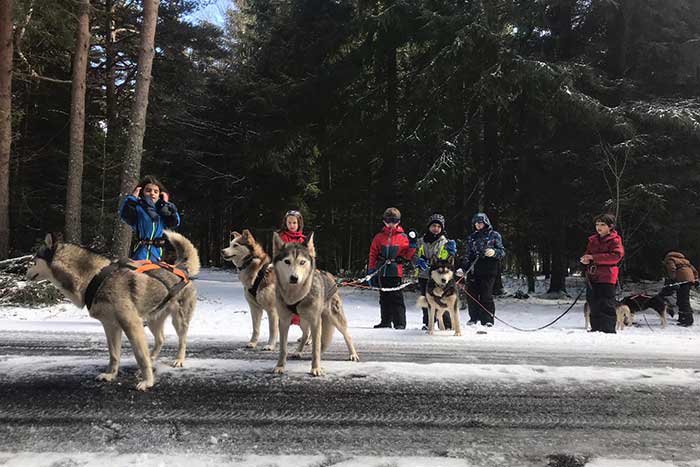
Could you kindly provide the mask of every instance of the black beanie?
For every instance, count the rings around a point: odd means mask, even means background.
[[[444,216],[438,213],[435,213],[429,217],[428,228],[433,224],[438,224],[440,225],[442,230],[444,231],[445,229],[445,220]]]

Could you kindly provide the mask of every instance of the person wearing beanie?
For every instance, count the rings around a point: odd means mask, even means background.
[[[589,283],[589,292],[586,297],[590,307],[591,332],[616,333],[616,311],[615,288],[618,278],[619,270],[618,265],[624,257],[624,249],[621,238],[615,230],[615,217],[611,214],[604,214],[595,218],[595,225],[596,233],[588,238],[588,244],[584,255],[580,258],[580,262],[586,266],[586,276]]]
[[[421,296],[425,297],[430,276],[430,262],[434,259],[445,260],[456,255],[456,244],[454,240],[450,240],[446,237],[444,216],[438,213],[435,213],[428,218],[427,231],[417,242],[417,250],[413,260],[416,270],[418,278]],[[423,330],[429,330],[428,315],[428,308],[423,307]],[[444,318],[445,329],[451,329],[451,323],[449,314],[445,313]]]
[[[691,286],[698,284],[698,271],[682,253],[675,251],[670,251],[665,255],[664,264],[667,271],[667,283],[679,283],[675,286],[678,309],[678,325],[686,327],[692,326],[694,322],[693,311],[691,307],[689,298]],[[670,288],[668,295],[674,290]]]
[[[463,262],[462,269],[458,270],[458,275],[467,273],[468,306],[470,318],[467,325],[473,325],[479,322],[484,326],[490,327],[494,325],[495,305],[493,298],[493,290],[496,277],[499,272],[499,263],[505,256],[505,251],[500,234],[494,230],[488,217],[485,213],[477,213],[470,220],[474,230],[467,239],[467,252]]]
[[[383,224],[382,230],[374,236],[370,248],[368,264],[368,277],[376,272],[372,279],[373,284],[382,288],[391,288],[399,286],[402,282],[403,268],[403,262],[411,260],[414,255],[416,247],[414,239],[410,240],[400,225],[401,213],[397,208],[391,207],[385,210],[382,218]],[[402,290],[394,291],[380,291],[380,323],[373,327],[378,328],[391,328],[393,323],[394,329],[406,329],[406,310]]]

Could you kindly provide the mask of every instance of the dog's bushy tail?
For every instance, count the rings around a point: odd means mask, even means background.
[[[194,246],[187,238],[180,234],[170,230],[165,230],[164,233],[168,240],[173,246],[177,254],[176,267],[185,271],[189,277],[195,276],[200,272],[200,262],[197,249]]]

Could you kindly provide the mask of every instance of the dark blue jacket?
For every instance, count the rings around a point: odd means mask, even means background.
[[[473,273],[477,276],[481,276],[496,275],[498,271],[498,264],[501,259],[505,257],[505,250],[503,246],[501,235],[496,231],[492,227],[489,219],[485,213],[477,213],[472,219],[472,226],[479,221],[484,223],[485,227],[470,234],[467,240],[467,247],[466,256],[462,264],[462,269],[466,272],[476,262]],[[488,257],[484,256],[485,250],[490,248],[495,251],[494,257]]]
[[[143,241],[151,241],[163,238],[163,229],[168,228],[174,228],[180,225],[180,217],[176,207],[173,203],[164,201],[160,199],[154,204],[150,198],[142,198],[129,195],[124,199],[119,211],[120,218],[131,227],[139,239],[130,258],[137,260],[145,260],[160,261],[163,251],[162,246],[141,243]]]

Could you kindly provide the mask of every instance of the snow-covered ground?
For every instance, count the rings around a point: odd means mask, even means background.
[[[651,310],[636,316],[636,325],[614,335],[586,332],[582,312],[583,300],[553,326],[537,332],[520,332],[498,322],[490,330],[479,325],[466,327],[467,311],[462,312],[463,336],[455,337],[451,331],[437,332],[433,337],[420,330],[422,313],[415,305],[416,294],[405,293],[408,326],[406,330],[372,329],[380,319],[377,292],[342,287],[341,291],[352,337],[362,359],[364,345],[379,345],[389,350],[418,352],[422,349],[440,349],[463,358],[449,362],[373,361],[366,359],[359,363],[324,360],[323,365],[332,379],[361,374],[376,381],[410,379],[480,379],[506,383],[584,385],[634,385],[679,386],[697,389],[700,382],[700,371],[691,363],[700,351],[700,325],[688,328],[676,326],[673,318],[667,328],[661,329],[659,317]],[[196,282],[198,289],[198,306],[189,333],[190,341],[247,341],[251,332],[250,316],[237,275],[227,270],[204,270]],[[87,333],[103,339],[101,323],[90,318],[86,310],[66,304],[43,308],[0,307],[0,330],[10,334],[45,333],[55,336],[65,333]],[[176,459],[146,454],[122,454],[112,460],[117,465],[214,465],[232,463],[239,465],[320,465],[324,457],[312,456],[245,456],[235,459],[220,459],[215,456],[180,457]],[[522,328],[536,328],[553,320],[572,303],[572,299],[552,300],[532,297],[526,300],[507,298],[497,300],[497,317]],[[0,378],[22,377],[28,373],[41,373],[43,368],[53,373],[72,372],[77,367],[95,365],[88,356],[21,356],[5,355],[0,361]],[[270,359],[250,360],[199,358],[195,356],[187,361],[187,367],[196,372],[268,371],[272,368]],[[513,355],[519,352],[547,356],[563,355],[556,364],[518,361],[487,365],[470,356],[470,350],[478,349]],[[469,465],[460,459],[400,458],[357,458],[332,465],[364,465]],[[0,464],[11,466],[26,465],[56,465],[63,457],[49,453],[0,453]],[[641,467],[683,465],[700,466],[700,462],[677,464],[658,461],[596,458],[586,465],[599,467],[632,465]],[[624,359],[634,356],[635,365],[601,366],[595,362],[595,355]],[[676,366],[644,365],[644,357],[682,359],[687,364]],[[70,459],[84,465],[96,465],[104,462],[97,454],[79,453]],[[289,375],[308,373],[309,361],[289,361]],[[174,329],[166,326],[167,344],[174,345]],[[294,342],[301,334],[299,327],[292,327],[289,341]],[[261,343],[267,339],[267,318],[261,325]],[[591,364],[582,364],[581,356],[591,355]],[[159,371],[178,375],[163,364]],[[566,357],[578,355],[576,362],[568,363]],[[518,284],[508,283],[511,292]],[[336,345],[343,342],[337,334]],[[133,358],[128,351],[124,359]]]
[[[693,357],[700,353],[700,325],[688,328],[677,326],[672,318],[665,329],[661,328],[659,316],[652,310],[636,316],[637,326],[629,327],[615,335],[586,332],[582,313],[583,299],[566,315],[551,327],[535,332],[524,332],[513,329],[498,321],[490,330],[481,326],[466,326],[467,310],[462,311],[462,336],[456,338],[451,331],[437,332],[432,337],[421,331],[422,313],[415,305],[416,294],[405,293],[407,308],[407,330],[372,329],[379,320],[377,292],[346,287],[341,290],[352,336],[361,355],[364,341],[399,348],[452,348],[466,355],[464,363],[427,364],[364,362],[359,366],[369,373],[382,374],[395,378],[402,375],[411,378],[468,378],[474,375],[484,378],[517,380],[525,382],[544,377],[564,382],[607,381],[618,383],[643,381],[647,384],[697,384],[700,380],[700,374],[689,369],[667,368],[634,368],[610,372],[598,367],[567,366],[565,360],[554,367],[545,368],[535,365],[481,365],[468,359],[469,347],[490,348],[494,351],[520,349],[548,354],[632,355],[677,356]],[[190,340],[205,339],[242,341],[250,338],[251,324],[249,311],[237,275],[227,270],[204,270],[197,281],[198,301],[196,312],[189,331]],[[0,307],[0,330],[59,333],[66,332],[103,333],[101,324],[88,316],[88,312],[67,303],[45,308]],[[572,303],[573,299],[553,300],[532,297],[526,300],[507,298],[497,300],[497,317],[519,328],[532,329],[552,321]],[[350,363],[328,361],[323,364],[334,372],[358,371],[358,366]],[[306,371],[306,363],[290,362],[289,371]],[[290,343],[302,335],[299,327],[293,326],[290,331]],[[267,319],[265,315],[261,328],[261,343],[267,339]],[[166,325],[166,336],[169,343],[175,339],[174,328]],[[0,371],[13,364],[10,359],[0,363]],[[240,361],[240,365],[255,365],[259,363]],[[19,360],[13,371],[21,372]],[[338,333],[335,341],[343,341]]]

